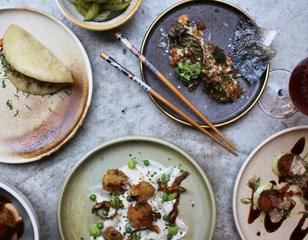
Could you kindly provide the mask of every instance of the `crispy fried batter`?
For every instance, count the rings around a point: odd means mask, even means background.
[[[0,224],[3,224],[10,227],[14,227],[17,221],[16,220],[13,213],[5,207],[4,207],[0,209]]]
[[[142,181],[136,185],[134,185],[132,186],[130,192],[131,190],[131,196],[139,202],[145,202],[153,196],[154,196],[155,192],[155,188],[148,182],[144,181]]]
[[[20,220],[19,218],[20,218],[19,214],[15,208],[11,203],[1,204],[1,201],[0,203],[0,239],[10,239],[12,240],[17,239],[17,233],[15,233],[16,226]]]
[[[160,231],[159,227],[153,224],[155,220],[155,214],[152,209],[151,205],[147,203],[138,203],[134,206],[129,206],[128,211],[127,217],[130,222],[135,229],[141,229],[143,230],[148,229],[155,232],[159,233]]]
[[[0,239],[5,239],[5,237],[10,230],[10,227],[4,224],[0,223]]]
[[[121,171],[117,169],[111,169],[107,171],[102,180],[102,184],[103,188],[104,189],[108,192],[114,193],[118,193],[123,194],[125,191],[124,187],[128,184],[128,177]]]
[[[104,240],[123,240],[123,236],[118,230],[117,231],[114,227],[110,226],[108,227],[104,230],[103,235]]]

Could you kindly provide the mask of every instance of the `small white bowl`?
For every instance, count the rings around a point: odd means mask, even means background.
[[[79,14],[74,5],[68,0],[57,0],[58,5],[60,9],[67,19],[68,19],[75,24],[83,28],[91,30],[100,31],[109,30],[117,27],[123,24],[127,21],[132,17],[139,7],[142,1],[143,0],[133,0],[125,12],[124,12],[118,16],[108,21],[104,22],[87,22],[83,21],[83,15]]]
[[[40,235],[39,237],[40,229],[38,219],[34,209],[29,201],[24,194],[14,187],[4,182],[0,182],[0,195],[9,199],[17,210],[22,218],[24,223],[24,230],[23,234],[21,238],[22,239],[40,240]]]

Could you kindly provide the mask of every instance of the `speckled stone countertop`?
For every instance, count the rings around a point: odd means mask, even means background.
[[[308,124],[308,118],[299,113],[289,118],[281,120],[270,118],[262,112],[258,105],[245,117],[233,124],[222,129],[225,134],[236,141],[239,149],[239,155],[236,159],[199,133],[193,130],[182,126],[171,120],[159,111],[151,101],[149,97],[132,83],[118,80],[124,77],[118,72],[99,59],[98,54],[103,48],[122,61],[134,72],[139,73],[139,66],[133,56],[128,53],[124,56],[126,51],[105,32],[91,32],[74,25],[64,18],[55,1],[41,0],[0,0],[0,7],[11,6],[24,6],[40,9],[54,16],[64,22],[79,37],[85,48],[91,61],[94,75],[94,89],[92,103],[85,123],[74,138],[62,150],[48,158],[35,163],[17,166],[0,164],[0,179],[8,181],[23,191],[33,204],[40,221],[42,239],[59,239],[58,229],[56,217],[58,197],[63,183],[75,163],[86,153],[103,142],[112,138],[127,135],[142,135],[153,136],[167,140],[179,146],[192,155],[203,168],[212,184],[217,201],[217,227],[215,235],[216,240],[231,240],[239,239],[233,220],[232,209],[232,195],[235,178],[243,162],[247,156],[262,140],[278,131],[289,127]],[[249,13],[259,25],[279,31],[273,46],[278,50],[278,54],[272,62],[272,69],[283,69],[292,70],[298,62],[308,55],[308,0],[228,0],[232,3],[236,4]],[[135,46],[140,46],[145,32],[157,16],[166,8],[177,2],[177,0],[159,1],[144,0],[136,15],[120,29],[130,38],[134,40]]]

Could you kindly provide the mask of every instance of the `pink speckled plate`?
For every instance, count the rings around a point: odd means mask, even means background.
[[[236,226],[240,235],[243,240],[259,240],[263,239],[268,240],[287,240],[298,223],[301,215],[296,213],[303,210],[304,206],[299,199],[295,199],[297,203],[292,215],[286,219],[280,228],[276,232],[270,233],[265,231],[263,220],[264,220],[264,216],[257,219],[251,224],[247,223],[250,205],[243,205],[239,199],[251,196],[251,190],[247,185],[248,180],[254,176],[260,177],[262,182],[267,182],[271,180],[277,181],[277,176],[272,171],[272,161],[277,154],[283,151],[290,151],[299,138],[304,137],[308,138],[308,126],[302,126],[287,129],[275,134],[261,143],[248,157],[241,169],[238,175],[235,185],[233,199],[233,212]],[[304,152],[308,152],[308,147],[307,143]],[[256,235],[259,231],[260,236]],[[308,239],[306,235],[306,240]]]
[[[71,69],[75,81],[73,86],[69,89],[60,91],[53,95],[39,96],[30,95],[17,90],[8,79],[0,81],[0,162],[11,163],[23,163],[38,160],[55,152],[69,140],[73,137],[76,132],[81,125],[85,117],[90,104],[92,93],[92,72],[88,57],[83,47],[78,39],[66,26],[56,19],[46,14],[33,9],[23,8],[5,8],[0,10],[0,36],[2,36],[7,28],[10,24],[17,24],[29,32],[37,39],[53,52],[61,61]]]

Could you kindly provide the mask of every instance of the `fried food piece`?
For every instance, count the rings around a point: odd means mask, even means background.
[[[8,226],[4,224],[0,223],[0,239],[5,239],[5,238],[10,231],[11,231],[9,226]]]
[[[104,230],[103,235],[104,240],[122,240],[124,239],[122,234],[117,230],[113,227],[111,226],[109,226]]]
[[[128,177],[121,171],[117,169],[111,169],[107,171],[102,180],[102,184],[103,188],[104,189],[108,192],[115,193],[123,194],[125,192],[125,188],[124,188],[128,183]]]
[[[278,201],[279,197],[280,199],[280,194],[278,190],[272,189],[270,190],[266,190],[261,193],[258,203],[260,208],[262,212],[267,213],[269,213],[272,209],[273,211],[274,205],[274,201]]]
[[[160,231],[159,227],[153,224],[157,217],[159,218],[153,211],[151,206],[147,203],[138,203],[134,206],[129,206],[127,216],[128,219],[134,228],[138,230],[145,230],[147,229],[159,233]]]
[[[17,239],[17,234],[15,233],[16,225],[20,220],[20,217],[18,212],[14,206],[10,203],[8,203],[4,205],[1,206],[1,202],[0,205],[0,239],[8,239],[13,240]]]
[[[8,208],[4,207],[2,209],[1,207],[0,214],[0,224],[3,224],[10,227],[14,227],[16,223],[17,222],[13,213]]]
[[[155,192],[155,188],[148,182],[144,181],[142,181],[136,185],[134,185],[132,186],[130,192],[131,190],[131,196],[139,202],[145,202],[153,196],[154,196]]]
[[[177,22],[180,24],[185,26],[186,25],[187,25],[190,20],[189,16],[187,15],[182,15],[178,18]]]

